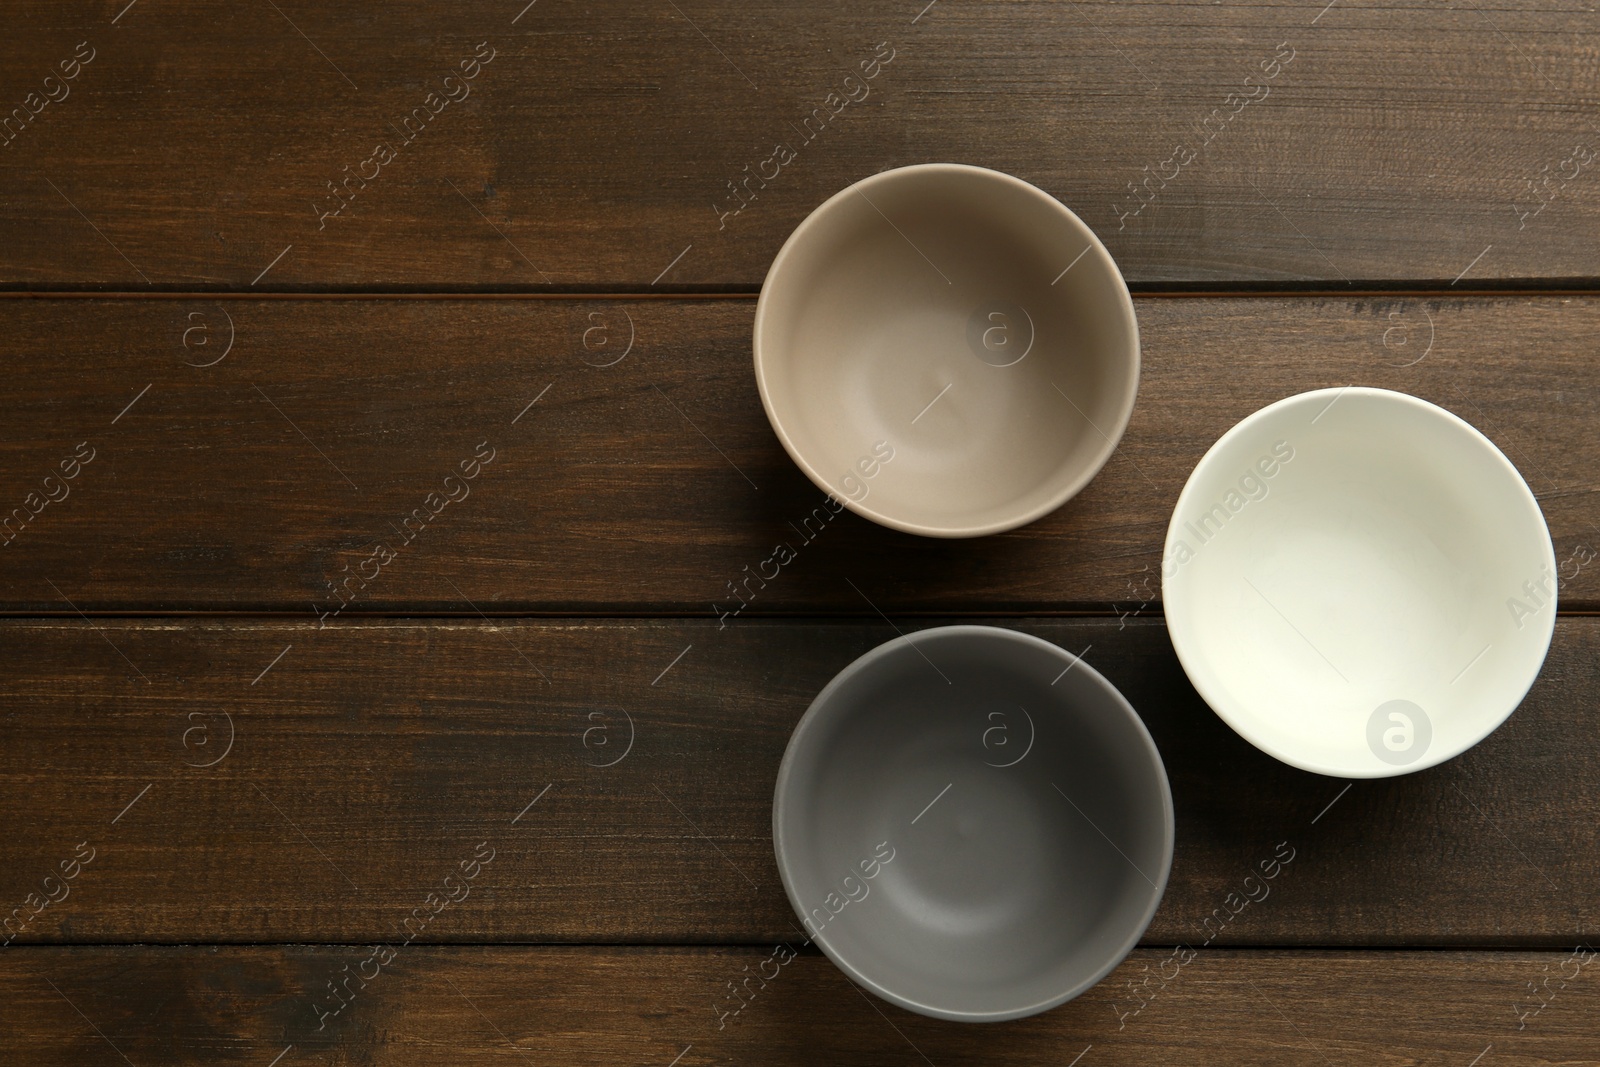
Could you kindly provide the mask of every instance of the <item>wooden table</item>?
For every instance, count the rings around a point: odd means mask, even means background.
[[[0,902],[0,1061],[23,1064],[297,1063],[1432,1064],[1600,1063],[1600,969],[1590,967],[1600,860],[1599,388],[1600,214],[1594,11],[1582,5],[908,2],[396,3],[24,1],[6,5],[0,129],[3,545],[0,549]],[[744,982],[796,936],[771,853],[768,805],[787,734],[818,688],[850,659],[895,634],[956,619],[988,620],[1082,650],[1139,708],[1167,759],[1179,821],[1171,886],[1141,949],[1081,999],[1024,1022],[969,1027],[916,1017],[858,992],[822,955],[803,949],[764,985]],[[1356,383],[1406,390],[1477,424],[1516,462],[1541,501],[1564,568],[1554,643],[1540,680],[1510,722],[1462,758],[1405,778],[1347,783],[1280,766],[1221,725],[1183,678],[1161,623],[1157,566],[1167,515],[1198,456],[1238,418],[1293,391]],[[726,626],[714,606],[822,497],[786,458],[762,415],[748,360],[755,292],[784,236],[824,197],[882,168],[934,160],[975,162],[1018,174],[1065,201],[1099,231],[1135,290],[1146,359],[1139,406],[1119,451],[1088,489],[1057,513],[1017,532],[967,543],[913,539],[844,514]],[[1244,878],[1274,856],[1283,864],[1264,894]]]

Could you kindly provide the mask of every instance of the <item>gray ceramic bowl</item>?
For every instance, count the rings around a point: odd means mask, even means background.
[[[926,630],[882,644],[848,666],[825,687],[796,726],[782,763],[775,790],[773,832],[777,863],[788,897],[811,939],[852,979],[890,1002],[925,1015],[961,1021],[999,1021],[1042,1012],[1080,994],[1109,973],[1134,947],[1155,912],[1170,870],[1174,837],[1173,805],[1162,760],[1140,718],[1111,684],[1079,658],[1039,638],[993,627],[965,625]]]
[[[1138,330],[1128,290],[1111,256],[1085,223],[1052,196],[1017,178],[991,170],[955,164],[927,164],[891,170],[866,178],[823,202],[788,238],[766,276],[757,306],[753,339],[755,376],[769,420],[787,452],[814,483],[869,520],[913,534],[967,538],[1008,530],[1047,515],[1082,489],[1108,460],[1131,418],[1140,370]]]

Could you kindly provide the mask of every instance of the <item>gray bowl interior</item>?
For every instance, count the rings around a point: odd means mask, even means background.
[[[891,1001],[928,1015],[969,1020],[1014,1018],[1043,1010],[1087,990],[1129,952],[1155,912],[1172,861],[1173,815],[1166,774],[1155,746],[1132,708],[1101,675],[1056,646],[1024,634],[988,627],[962,626],[923,631],[881,646],[852,664],[824,689],[797,727],[780,770],[774,809],[774,841],[786,890],[808,933],[847,974]]]

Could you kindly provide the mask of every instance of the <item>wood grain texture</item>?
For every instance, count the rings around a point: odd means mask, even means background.
[[[366,948],[286,947],[22,949],[0,954],[0,988],[9,1016],[0,1046],[11,1062],[35,1064],[201,1063],[300,1064],[458,1064],[528,1062],[586,1065],[726,1063],[908,1065],[988,1064],[1093,1067],[1171,1062],[1232,1067],[1293,1063],[1367,1064],[1398,1067],[1429,1063],[1529,1066],[1600,1064],[1600,986],[1594,961],[1582,968],[1570,952],[1346,952],[1222,950],[1200,953],[1179,969],[1166,949],[1140,949],[1104,982],[1076,1000],[1031,1019],[979,1026],[927,1019],[867,997],[819,954],[801,953],[781,967],[768,963],[773,948],[626,948],[412,947],[381,970],[362,969]],[[338,1006],[326,983],[357,971],[375,976],[365,988],[352,979],[347,1007],[318,1030],[319,1012]],[[728,987],[760,972],[774,977],[751,979],[745,1008]]]
[[[771,856],[770,805],[779,761],[794,724],[826,681],[858,655],[896,635],[886,622],[651,621],[371,622],[328,626],[244,620],[9,622],[0,628],[0,809],[10,813],[0,895],[7,911],[61,885],[43,884],[85,841],[94,854],[58,904],[43,905],[18,942],[373,941],[406,937],[405,920],[487,843],[494,854],[466,897],[437,915],[420,939],[449,942],[754,942],[798,935]],[[1600,619],[1563,618],[1542,676],[1512,720],[1463,757],[1415,775],[1350,784],[1285,767],[1239,739],[1198,700],[1181,672],[1159,619],[1004,622],[1086,655],[1140,710],[1167,762],[1178,818],[1177,854],[1165,900],[1147,936],[1150,944],[1562,946],[1593,927],[1600,857],[1600,784],[1590,770],[1600,756]],[[1244,882],[1263,862],[1293,854],[1265,895]]]
[[[1070,205],[1102,236],[1135,290],[1592,289],[1600,278],[1592,12],[1581,7],[1230,3],[683,0],[644,6],[515,0],[354,4],[8,3],[0,43],[0,293],[0,615],[0,1061],[33,1064],[250,1063],[890,1064],[1600,1064],[1600,969],[1570,969],[1595,926],[1600,833],[1600,567],[1570,565],[1600,547],[1600,397],[1593,369],[1600,296],[1141,298],[1141,400],[1121,449],[1078,500],[1029,528],[979,542],[921,541],[845,515],[811,529],[822,495],[788,460],[765,421],[750,370],[751,299],[683,300],[685,293],[753,294],[786,235],[827,196],[887,167],[954,159],[1017,173]],[[1167,759],[1179,821],[1173,877],[1143,947],[1082,999],[1030,1020],[976,1028],[924,1019],[871,999],[802,940],[771,857],[771,790],[789,732],[814,695],[846,662],[897,633],[959,618],[1014,626],[1085,654],[1139,708]],[[1212,440],[1252,410],[1295,391],[1354,383],[1404,390],[1444,405],[1485,431],[1523,472],[1543,506],[1565,574],[1555,640],[1539,681],[1509,723],[1458,760],[1408,777],[1346,784],[1279,765],[1227,730],[1188,686],[1159,618],[1159,546],[1182,482]],[[724,628],[732,588],[781,541],[800,553]],[[785,939],[800,950],[746,1007],[735,993]],[[167,291],[182,299],[26,299],[27,291]],[[361,979],[380,944],[394,953],[374,979]]]
[[[1600,330],[1600,297],[1448,298],[1151,298],[1138,300],[1145,364],[1138,405],[1121,447],[1086,490],[1053,515],[1011,534],[954,543],[895,533],[847,513],[824,524],[823,494],[794,467],[765,419],[750,366],[751,300],[0,301],[0,356],[7,366],[0,515],[28,506],[42,509],[0,551],[0,607],[13,611],[336,610],[336,584],[357,611],[697,613],[736,606],[728,586],[754,573],[782,541],[799,556],[763,589],[751,584],[749,613],[832,612],[1133,610],[1159,593],[1160,550],[1171,510],[1191,469],[1214,440],[1247,413],[1295,391],[1354,383],[1400,389],[1440,403],[1481,428],[1519,467],[1540,499],[1563,564],[1562,607],[1600,607],[1600,568],[1577,564],[1600,546],[1600,400],[1590,339]],[[44,479],[84,441],[96,452],[61,502],[44,503]],[[486,442],[495,459],[443,506],[446,480]],[[368,561],[382,542],[400,554],[373,581]],[[906,397],[908,420],[938,388]]]
[[[0,107],[21,109],[0,149],[2,284],[13,287],[535,288],[754,287],[793,226],[828,195],[884,168],[929,161],[973,162],[1013,172],[1062,199],[1098,230],[1134,284],[1275,285],[1376,280],[1592,279],[1599,273],[1590,13],[1580,6],[1323,4],[849,2],[598,5],[566,1],[384,5],[175,3],[62,5],[34,0],[7,5]],[[443,82],[483,43],[493,57],[465,87]],[[869,82],[847,83],[883,42],[892,58]],[[81,42],[94,58],[60,83]],[[785,166],[772,162],[781,143],[795,155]]]

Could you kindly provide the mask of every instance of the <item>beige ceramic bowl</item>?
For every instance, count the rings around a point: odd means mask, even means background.
[[[1106,248],[1076,215],[1037,187],[993,170],[954,164],[930,164],[885,171],[830,197],[797,228],[777,255],[762,288],[754,325],[754,367],[765,410],[784,448],[812,481],[863,517],[899,530],[933,537],[971,537],[1012,529],[1049,514],[1081,490],[1108,460],[1131,417],[1141,360],[1137,326],[1128,289]]]

